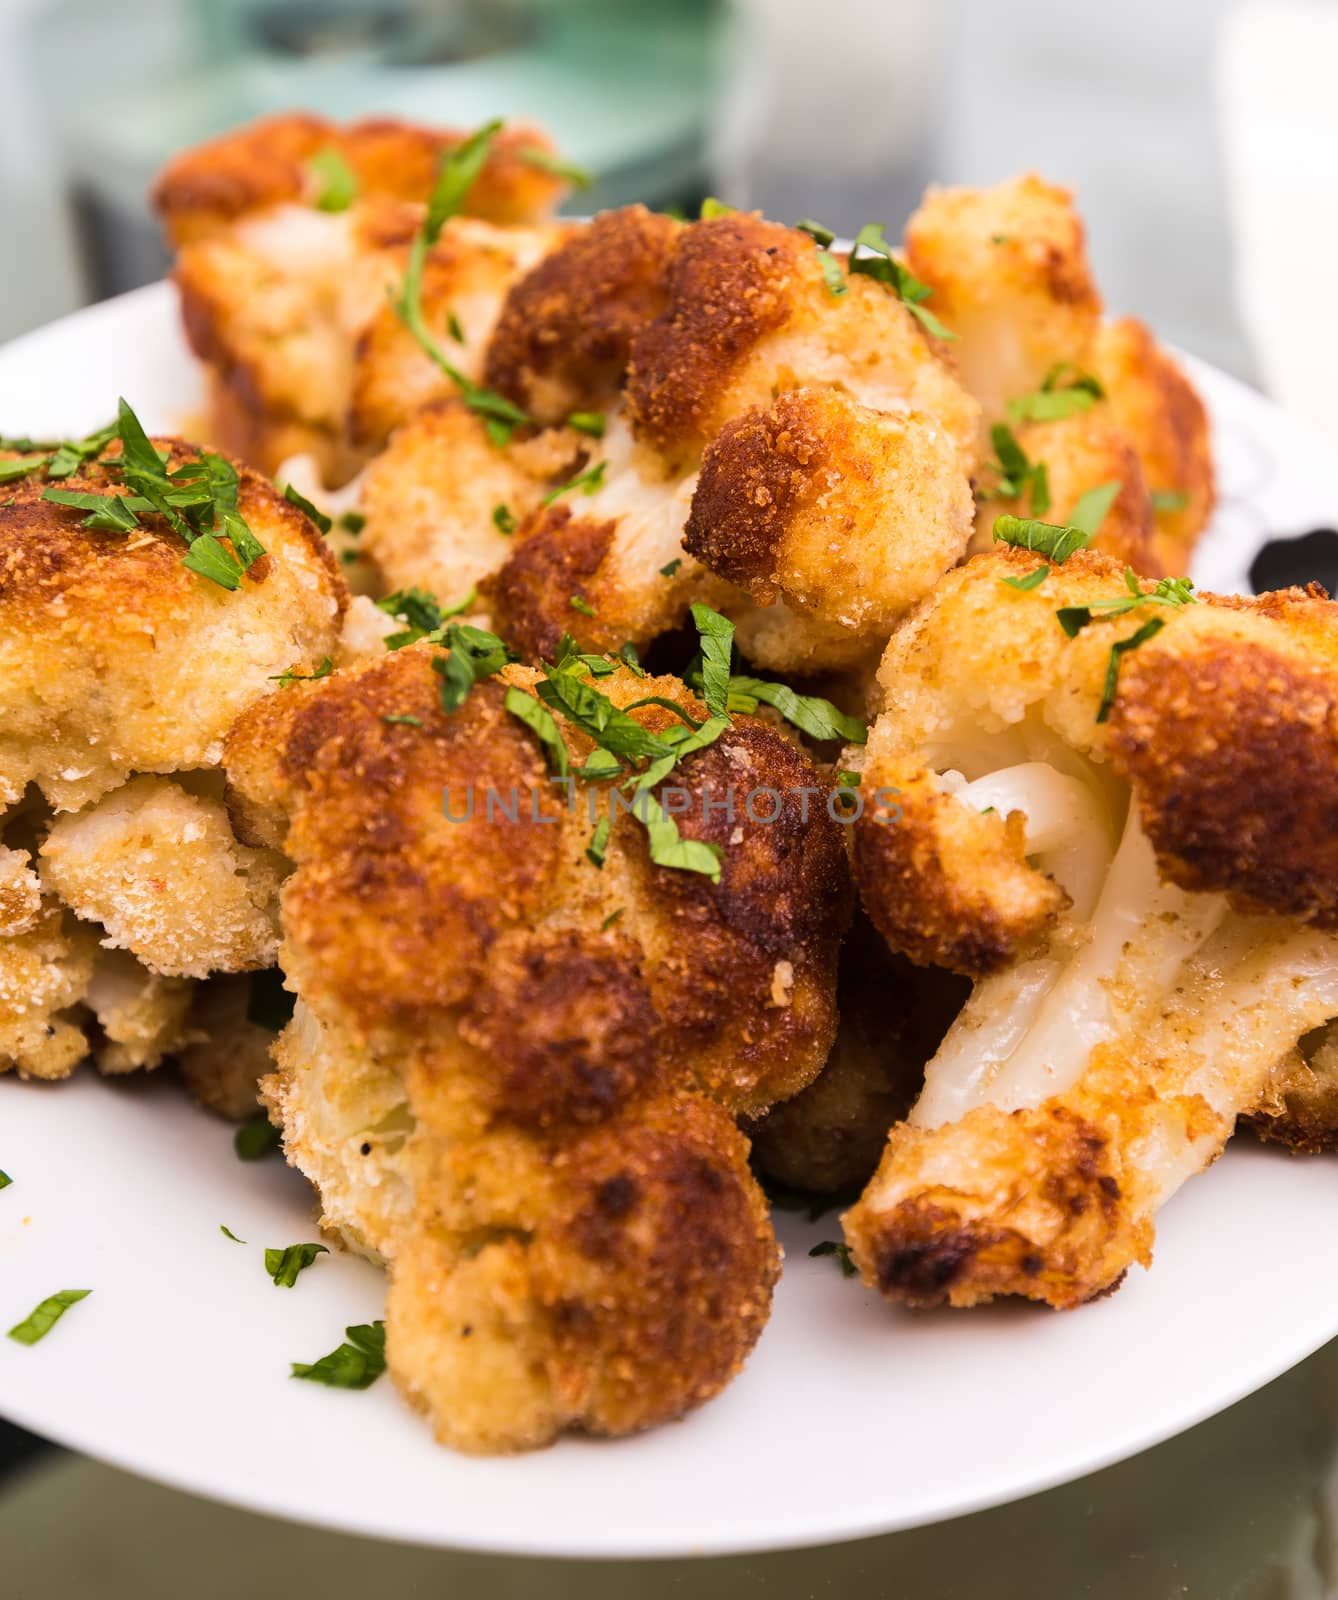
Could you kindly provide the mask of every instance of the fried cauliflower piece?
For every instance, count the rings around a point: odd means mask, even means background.
[[[799,1091],[819,1071],[835,1033],[835,960],[848,912],[848,869],[840,827],[801,797],[819,774],[785,735],[744,717],[679,766],[660,799],[676,812],[680,838],[719,845],[721,879],[652,863],[641,822],[619,815],[596,867],[586,853],[609,786],[575,777],[568,805],[548,777],[541,746],[504,700],[534,695],[540,674],[518,666],[477,684],[451,715],[440,706],[437,649],[420,644],[259,705],[233,729],[227,753],[235,825],[252,844],[284,849],[296,866],[282,893],[283,967],[300,1000],[263,1090],[293,1160],[318,1183],[326,1226],[389,1260],[388,1359],[395,1380],[448,1444],[478,1452],[535,1447],[567,1428],[619,1434],[677,1416],[716,1393],[738,1369],[766,1319],[777,1251],[734,1119]],[[591,683],[647,731],[682,725],[657,697],[701,721],[706,709],[676,681],[617,670]],[[777,821],[763,825],[746,814],[746,795],[763,786],[781,794]],[[590,761],[594,742],[560,716],[574,770]]]
[[[1208,522],[1216,499],[1209,421],[1203,402],[1185,374],[1140,322],[1127,318],[1102,323],[1085,358],[1106,393],[1102,409],[1138,453],[1148,489],[1154,493],[1154,556],[1159,570],[1176,574],[1186,572],[1196,542]]]
[[[214,439],[271,475],[292,455],[310,455],[331,484],[348,479],[395,427],[425,401],[453,391],[453,382],[430,361],[387,303],[387,292],[401,279],[440,161],[465,135],[380,120],[340,129],[318,118],[298,116],[262,121],[184,154],[170,165],[155,187],[155,204],[179,253],[174,271],[189,343],[207,368]],[[545,219],[562,193],[562,182],[524,158],[527,151],[552,155],[550,142],[535,130],[517,126],[500,132],[459,216],[450,218],[425,262],[420,303],[426,326],[467,378],[478,379],[488,335],[508,285],[561,236]],[[357,192],[343,209],[324,210],[313,160],[334,151],[356,177]]]
[[[838,389],[788,389],[767,410],[755,409],[725,425],[707,449],[683,537],[684,549],[749,595],[756,607],[740,617],[740,642],[746,654],[776,671],[856,664],[884,644],[899,616],[963,555],[970,535],[973,504],[958,445],[933,418],[916,412],[876,411],[851,401]],[[767,609],[782,597],[793,640],[788,645]]]
[[[11,485],[0,511],[0,804],[15,804],[31,781],[58,813],[89,805],[137,772],[165,773],[218,766],[225,733],[238,714],[285,672],[311,673],[334,648],[347,594],[327,549],[311,522],[257,474],[241,468],[239,510],[267,551],[231,592],[183,566],[184,542],[155,516],[129,534],[82,528],[85,512],[46,501],[40,473]],[[60,484],[69,492],[118,493],[123,486],[105,464],[93,463]],[[160,439],[172,468],[199,455],[191,446]]]
[[[1083,227],[1068,192],[1031,175],[982,189],[931,189],[906,228],[906,251],[910,268],[934,290],[934,311],[960,338],[954,349],[964,383],[981,404],[986,423],[1005,418],[1009,402],[1081,372],[1093,376],[1102,392],[1085,416],[1028,428],[1027,452],[1063,484],[1053,515],[1083,492],[1115,477],[1125,487],[1119,504],[1098,535],[1096,546],[1148,575],[1183,574],[1214,504],[1214,479],[1207,412],[1189,380],[1143,325],[1132,318],[1101,321],[1101,304],[1087,259]],[[987,528],[1000,507],[986,503],[981,510]],[[1140,472],[1127,460],[1132,450]]]
[[[1087,256],[1084,227],[1074,208],[1070,192],[1031,174],[985,188],[931,188],[906,226],[905,247],[909,269],[933,289],[933,311],[959,338],[953,350],[965,385],[980,402],[987,420],[1003,416],[1009,398],[1039,389],[1050,370],[1085,350],[1096,332],[1102,305]]]
[[[1334,1012],[1338,979],[1338,850],[1322,820],[1338,800],[1338,607],[1316,590],[1094,614],[1071,638],[1054,613],[1121,593],[1120,565],[1083,550],[1025,592],[1000,581],[1034,573],[1036,555],[1001,549],[951,574],[894,635],[880,672],[888,702],[869,740],[863,787],[898,792],[893,826],[867,817],[855,826],[857,873],[866,909],[895,950],[957,968],[978,982],[927,1071],[925,1089],[906,1122],[894,1128],[878,1172],[844,1223],[865,1280],[906,1303],[970,1305],[1006,1293],[1071,1307],[1114,1286],[1132,1262],[1149,1262],[1156,1210],[1182,1183],[1216,1159],[1239,1116],[1258,1106],[1277,1062]],[[1155,618],[1163,628],[1130,643]]]
[[[1104,484],[1115,483],[1120,487],[1093,540],[1094,547],[1146,576],[1180,575],[1184,565],[1166,565],[1157,532],[1153,506],[1144,477],[1140,457],[1127,435],[1111,422],[1103,405],[1070,417],[1018,426],[1013,435],[1030,462],[1044,464],[1051,503],[1043,519],[1055,524],[1069,524],[1081,497]],[[1026,517],[1034,514],[1029,497],[991,496],[980,500],[972,549],[989,550],[995,519],[1004,514]],[[987,474],[983,487],[989,488],[992,481]]]
[[[238,972],[272,966],[278,950],[277,895],[284,862],[275,852],[254,850],[235,840],[221,800],[189,792],[166,777],[138,776],[81,811],[55,819],[40,850],[43,885],[84,920],[101,924],[103,947],[130,950],[149,970],[162,975],[202,978],[215,971]]]
[[[842,295],[833,295],[810,237],[740,213],[684,226],[635,207],[603,216],[574,233],[512,287],[497,323],[483,373],[488,384],[544,426],[498,450],[459,401],[409,422],[367,476],[365,547],[391,583],[443,581],[445,595],[480,586],[494,626],[529,660],[548,654],[568,630],[589,650],[644,644],[679,625],[696,599],[738,615],[754,660],[764,668],[816,671],[861,663],[884,642],[892,620],[964,552],[970,528],[969,474],[979,413],[938,348],[895,294],[869,276],[852,274]],[[572,415],[599,418],[598,440],[563,425]]]
[[[466,138],[467,132],[429,128],[388,118],[367,118],[343,127],[311,113],[297,112],[259,119],[176,155],[153,184],[152,201],[172,244],[178,247],[223,233],[244,216],[286,202],[315,205],[322,182],[310,163],[323,152],[333,151],[353,170],[360,194],[425,205],[442,158]],[[517,124],[501,131],[464,203],[465,214],[504,226],[542,220],[556,206],[565,186],[541,165],[523,158],[526,151],[555,154],[547,136],[536,129]]]

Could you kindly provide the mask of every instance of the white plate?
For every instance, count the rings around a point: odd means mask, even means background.
[[[1338,1162],[1297,1160],[1241,1143],[1166,1209],[1151,1274],[1135,1269],[1117,1296],[1066,1315],[1017,1306],[916,1317],[890,1307],[806,1250],[837,1225],[777,1219],[789,1258],[770,1324],[742,1376],[718,1399],[680,1424],[620,1443],[573,1440],[520,1459],[471,1460],[439,1449],[387,1380],[360,1394],[290,1381],[289,1364],[333,1349],[345,1325],[380,1315],[380,1275],[353,1258],[323,1258],[290,1290],[275,1289],[263,1271],[262,1248],[314,1237],[308,1191],[279,1161],[239,1164],[227,1128],[192,1107],[168,1079],[105,1082],[86,1072],[62,1087],[0,1079],[0,1165],[15,1181],[0,1194],[0,1330],[58,1288],[92,1288],[42,1344],[28,1349],[0,1337],[0,1412],[33,1431],[161,1481],[269,1513],[391,1539],[502,1552],[615,1557],[711,1554],[841,1540],[930,1522],[1034,1492],[1136,1452],[1234,1402],[1338,1334],[1338,1275],[1327,1271],[1338,1208]],[[171,429],[198,406],[198,380],[179,342],[171,292],[159,285],[70,318],[0,351],[0,431],[75,432],[101,424],[123,392],[151,428]],[[1198,574],[1218,588],[1238,587],[1265,532],[1299,533],[1338,516],[1338,473],[1328,449],[1237,382],[1196,366],[1215,415],[1225,502]],[[228,1242],[220,1223],[250,1243]]]

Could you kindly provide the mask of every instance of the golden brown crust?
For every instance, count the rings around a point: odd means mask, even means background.
[[[335,149],[354,170],[365,193],[426,203],[441,156],[468,137],[461,131],[437,130],[384,117],[371,118],[342,127],[310,113],[296,112],[260,119],[183,152],[168,163],[156,180],[150,198],[172,241],[177,246],[211,235],[246,213],[285,201],[300,201],[313,191],[307,163],[324,148]],[[536,220],[551,211],[563,189],[563,182],[523,159],[520,152],[530,147],[552,153],[551,141],[537,130],[514,125],[499,133],[482,172],[463,203],[466,213],[503,224]]]
[[[1025,818],[1017,811],[1005,817],[977,812],[938,786],[933,776],[909,763],[898,769],[879,768],[877,782],[895,791],[898,817],[889,821],[867,810],[855,825],[855,861],[862,902],[871,920],[892,946],[920,965],[942,967],[971,976],[982,976],[1011,963],[1037,944],[1069,900],[1052,878],[1027,864],[1025,853]]]
[[[1160,506],[1155,512],[1155,543],[1160,570],[1176,574],[1187,572],[1196,540],[1208,522],[1215,502],[1215,479],[1208,417],[1203,402],[1187,377],[1141,322],[1128,318],[1103,324],[1096,335],[1089,359],[1105,390],[1111,419],[1138,452],[1149,491],[1184,497],[1184,505]]]
[[[1230,637],[1197,639],[1192,648],[1145,646],[1124,665],[1109,734],[1112,757],[1136,788],[1141,817],[1164,875],[1189,890],[1226,890],[1243,909],[1291,913],[1326,928],[1338,927],[1338,839],[1332,820],[1338,813],[1338,700],[1331,671],[1320,670],[1285,649],[1285,634],[1276,644]],[[1338,605],[1331,604],[1331,626],[1338,627]]]
[[[10,802],[34,779],[59,809],[73,809],[96,798],[135,770],[164,772],[218,765],[226,727],[254,699],[273,690],[271,679],[289,669],[309,674],[333,650],[348,593],[325,541],[306,517],[257,474],[240,467],[238,507],[266,551],[231,592],[184,567],[185,540],[149,512],[130,534],[81,527],[86,512],[42,499],[48,483],[37,473],[15,485],[0,507],[0,676],[5,714],[0,730],[0,790]],[[74,492],[117,493],[124,487],[107,463],[93,463],[63,481],[61,487]],[[171,469],[199,456],[196,447],[160,439]],[[200,667],[201,638],[211,641],[208,669]]]
[[[780,1263],[765,1201],[746,1171],[746,1144],[719,1109],[699,1099],[663,1102],[636,1125],[610,1128],[583,1141],[558,1162],[558,1199],[533,1252],[535,1291],[553,1329],[553,1386],[563,1406],[595,1433],[622,1434],[670,1420],[713,1397],[736,1374],[765,1324]]]
[[[638,205],[600,215],[551,253],[511,289],[490,342],[483,380],[543,423],[560,423],[572,410],[598,410],[610,401],[622,386],[633,338],[665,308],[666,267],[681,224]]]
[[[757,216],[739,213],[699,223],[680,233],[667,276],[669,310],[635,339],[627,384],[628,407],[638,436],[668,459],[689,456],[703,445],[713,430],[720,395],[735,371],[763,337],[782,328],[792,317],[799,287],[808,281],[802,266],[812,267],[812,245],[803,235]]]
[[[1099,1127],[1064,1105],[1048,1102],[1034,1109],[1006,1113],[988,1105],[972,1111],[948,1130],[927,1130],[904,1124],[892,1131],[884,1166],[915,1161],[916,1150],[939,1136],[957,1141],[972,1159],[961,1168],[962,1190],[924,1188],[891,1207],[871,1207],[864,1198],[843,1220],[847,1239],[865,1280],[889,1297],[918,1308],[975,1305],[1001,1294],[1020,1295],[1069,1309],[1109,1289],[1125,1268],[1131,1252],[1146,1257],[1151,1227],[1131,1228],[1121,1192],[1122,1166],[1117,1149]],[[982,1209],[992,1218],[1012,1217],[1012,1223],[982,1220]],[[1027,1164],[1018,1168],[1018,1149],[1027,1150]]]
[[[592,607],[597,579],[613,548],[618,523],[576,515],[567,504],[541,507],[518,529],[512,553],[496,573],[483,582],[482,589],[490,603],[495,627],[524,660],[552,659],[563,634],[570,632],[585,650],[615,650],[627,635],[610,628],[606,617],[612,606]],[[575,599],[598,613],[593,618],[571,602]]]

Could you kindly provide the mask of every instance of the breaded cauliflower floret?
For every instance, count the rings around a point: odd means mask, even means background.
[[[1158,569],[1172,574],[1186,572],[1196,540],[1207,524],[1216,498],[1209,423],[1203,402],[1185,374],[1140,322],[1126,318],[1102,323],[1085,359],[1105,390],[1106,403],[1102,408],[1138,453],[1147,487],[1156,497],[1154,548]]]
[[[186,980],[152,973],[125,951],[99,951],[84,999],[95,1023],[93,1057],[101,1073],[117,1074],[157,1067],[191,1038],[189,1019],[193,985]]]
[[[343,482],[420,403],[453,391],[453,381],[428,359],[387,303],[387,292],[401,279],[441,158],[464,136],[379,120],[339,129],[315,117],[264,120],[176,158],[157,183],[154,201],[180,253],[174,268],[187,336],[209,373],[212,435],[219,443],[271,474],[291,455],[310,455],[328,482]],[[543,221],[561,193],[562,182],[523,157],[527,150],[551,156],[551,145],[536,131],[517,126],[500,132],[459,216],[450,218],[425,262],[420,303],[426,327],[468,379],[478,379],[489,331],[508,285],[561,236]],[[320,181],[313,161],[332,152],[343,158],[357,181],[356,192],[341,210],[320,210]]]
[[[1112,482],[1120,487],[1097,531],[1093,546],[1147,576],[1180,575],[1185,568],[1165,566],[1159,549],[1152,502],[1144,478],[1139,456],[1127,436],[1112,424],[1103,406],[1070,417],[1018,426],[1013,435],[1031,464],[1044,466],[1051,501],[1042,519],[1055,524],[1068,524],[1082,495]],[[1001,515],[1032,516],[1034,510],[1027,495],[1001,498],[981,498],[973,544],[978,551],[990,548],[995,520]],[[986,472],[980,487],[992,491],[994,479]]]
[[[868,742],[862,789],[897,791],[896,814],[855,824],[857,873],[866,909],[895,950],[975,976],[977,987],[928,1068],[925,1089],[906,1122],[894,1128],[878,1172],[845,1224],[865,1280],[908,1303],[968,1305],[1005,1293],[1070,1307],[1115,1285],[1132,1262],[1148,1262],[1158,1206],[1219,1154],[1238,1117],[1258,1106],[1276,1063],[1335,1011],[1338,988],[1338,849],[1324,820],[1338,804],[1338,605],[1310,592],[1090,611],[1094,602],[1129,594],[1120,564],[1083,550],[1025,590],[1002,581],[1033,576],[1039,556],[1001,549],[951,574],[894,634],[880,673],[888,703]]]
[[[971,492],[957,445],[933,418],[914,412],[882,412],[855,404],[837,389],[803,388],[785,391],[770,408],[753,410],[725,426],[707,449],[683,540],[685,549],[764,608],[783,598],[794,618],[795,648],[786,660],[773,633],[757,651],[758,628],[744,625],[739,638],[744,651],[776,670],[802,669],[809,664],[805,622],[822,628],[821,666],[857,662],[884,644],[896,621],[965,551],[972,520]]]
[[[833,294],[809,236],[739,213],[684,226],[631,207],[576,231],[511,289],[491,343],[484,373],[490,385],[547,426],[500,449],[488,441],[481,419],[456,402],[410,422],[367,476],[365,548],[393,583],[449,578],[456,592],[480,584],[494,625],[527,660],[550,654],[565,631],[591,650],[646,643],[679,625],[696,599],[736,613],[758,666],[816,671],[861,662],[881,646],[894,618],[962,554],[970,528],[969,477],[979,411],[904,303],[868,275],[851,274],[840,295]],[[596,415],[594,438],[562,423]],[[775,610],[757,623],[758,605]]]
[[[435,648],[422,644],[266,702],[240,721],[228,744],[234,822],[253,843],[283,848],[296,865],[282,895],[283,966],[300,1004],[275,1053],[279,1069],[263,1087],[292,1159],[318,1182],[327,1227],[390,1260],[387,1354],[393,1376],[448,1443],[477,1452],[534,1447],[569,1427],[617,1434],[673,1418],[721,1389],[745,1357],[764,1322],[778,1261],[765,1210],[732,1119],[799,1091],[819,1071],[835,1033],[835,957],[849,908],[841,829],[802,792],[821,789],[816,770],[783,734],[741,717],[673,772],[677,792],[658,790],[683,839],[719,846],[720,878],[651,862],[642,823],[623,814],[593,847],[590,806],[609,807],[608,783],[571,779],[569,806],[549,779],[541,745],[504,699],[532,703],[541,675],[518,666],[477,684],[454,713],[442,711]],[[701,722],[706,709],[676,681],[618,670],[584,682],[650,733],[683,725],[659,697]],[[559,715],[574,770],[592,761],[594,742]],[[775,822],[752,821],[745,798],[759,788],[781,795]]]
[[[386,118],[369,118],[342,127],[313,114],[299,112],[259,119],[180,153],[169,162],[155,182],[152,200],[172,243],[179,246],[226,231],[239,217],[284,202],[315,204],[322,182],[311,161],[323,152],[333,151],[353,170],[361,194],[425,205],[442,157],[466,138],[466,132],[435,129]],[[496,138],[481,172],[464,200],[466,214],[505,225],[539,221],[551,211],[563,191],[563,182],[521,154],[528,149],[552,156],[552,144],[540,130],[518,125],[506,129]]]
[[[285,672],[312,673],[334,648],[347,593],[327,549],[312,524],[257,474],[241,469],[239,510],[267,552],[231,591],[183,566],[184,540],[151,514],[131,533],[97,531],[80,526],[87,512],[46,501],[40,472],[10,486],[0,516],[0,804],[13,804],[32,781],[58,812],[89,805],[135,772],[171,772],[219,765],[224,734],[240,712]],[[60,483],[67,492],[118,493],[124,487],[107,465],[94,463]],[[191,446],[159,440],[173,469],[198,454]]]
[[[163,975],[202,978],[214,971],[238,972],[271,966],[278,950],[277,893],[285,864],[275,852],[251,849],[234,839],[222,801],[185,790],[170,779],[141,775],[79,812],[56,818],[40,850],[43,884],[84,920],[101,924],[103,947],[129,950],[152,971]]]
[[[1095,333],[1102,306],[1087,257],[1084,229],[1069,192],[1032,174],[984,188],[931,188],[907,225],[905,239],[908,267],[933,290],[933,311],[958,337],[953,349],[965,385],[980,402],[987,420],[1003,416],[1009,398],[1037,390],[1055,365],[1076,359]]]

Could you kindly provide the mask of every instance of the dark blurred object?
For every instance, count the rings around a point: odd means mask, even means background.
[[[50,1451],[52,1447],[43,1440],[0,1420],[0,1483],[20,1469],[30,1464],[40,1454]]]
[[[293,108],[311,109],[342,121],[379,112],[433,125],[472,127],[497,114],[527,119],[549,128],[566,156],[595,177],[591,188],[574,193],[568,209],[583,213],[639,199],[658,207],[690,204],[702,193],[704,125],[713,94],[721,0],[661,0],[653,7],[628,6],[620,0],[118,0],[54,0],[35,10],[24,38],[77,220],[88,297],[101,298],[160,276],[167,260],[143,199],[154,172],[171,153],[256,117]]]
[[[1338,592],[1338,530],[1325,527],[1294,536],[1276,536],[1264,545],[1250,567],[1249,577],[1252,590],[1257,593],[1314,582],[1320,583],[1332,595]]]

